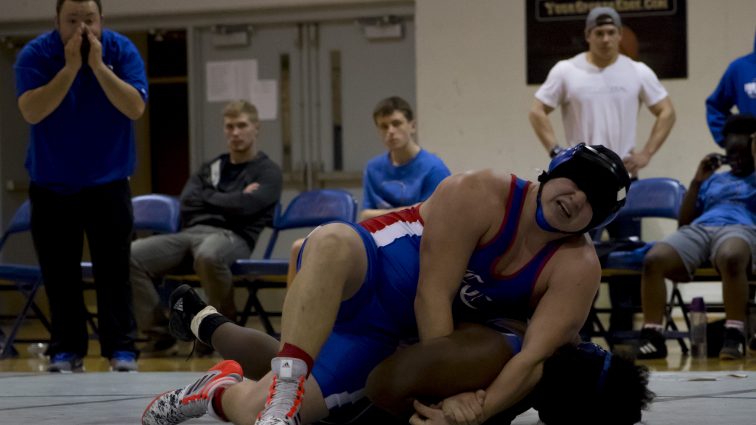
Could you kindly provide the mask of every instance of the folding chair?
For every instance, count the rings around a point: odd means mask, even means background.
[[[9,264],[4,262],[0,267],[0,280],[12,282],[15,286],[1,285],[0,290],[16,290],[24,296],[25,302],[20,312],[16,315],[14,324],[6,338],[0,355],[1,359],[13,354],[13,342],[31,342],[39,340],[23,340],[16,338],[19,329],[31,310],[49,332],[51,329],[49,321],[37,304],[34,299],[43,282],[40,269],[37,265]],[[165,195],[152,194],[134,197],[132,201],[134,213],[134,228],[138,231],[148,231],[157,233],[177,232],[180,223],[179,210],[179,203],[176,198]],[[17,210],[11,220],[0,241],[0,251],[10,236],[19,233],[30,231],[31,208],[28,199]],[[82,262],[82,279],[92,281],[92,262]],[[92,314],[88,314],[88,321],[94,332],[98,331]],[[91,286],[86,289],[95,288]]]
[[[678,181],[673,178],[654,178],[640,179],[632,183],[628,192],[625,206],[621,209],[616,219],[629,219],[662,218],[676,220],[686,191],[685,187]],[[625,244],[629,249],[625,250],[621,248],[610,252],[602,258],[602,280],[606,281],[617,276],[632,276],[640,279],[645,255],[654,242],[612,240],[608,241],[600,241],[603,229],[598,229],[594,235],[594,242],[599,250],[603,243],[618,246]],[[678,291],[672,292],[665,314],[667,321],[667,327],[674,331],[678,331],[677,327],[671,317],[672,309],[680,295]],[[611,312],[611,310],[594,308],[591,314],[591,319],[605,338],[608,336],[596,315],[599,312]],[[677,335],[683,351],[687,353],[687,347],[681,336]]]
[[[25,340],[16,339],[20,327],[31,311],[49,332],[51,328],[50,323],[35,301],[36,294],[42,284],[42,275],[38,266],[21,264],[1,263],[0,268],[0,280],[13,283],[13,286],[7,285],[0,286],[0,290],[12,290],[20,292],[26,300],[20,311],[16,316],[12,327],[6,338],[0,353],[0,359],[15,355],[13,342],[30,342]],[[28,199],[17,209],[12,218],[0,241],[0,252],[11,235],[30,231],[30,204]]]
[[[134,230],[136,233],[143,232],[151,234],[174,233],[178,231],[180,227],[180,204],[178,199],[172,196],[161,194],[147,194],[133,197],[132,202],[134,221]],[[93,278],[92,267],[92,262],[81,262],[83,280],[90,282]]]
[[[135,231],[142,231],[151,232],[155,234],[168,233],[174,233],[178,231],[180,227],[180,203],[177,197],[161,194],[148,194],[144,195],[135,196],[132,200],[134,219],[134,227]]]
[[[161,194],[147,194],[133,197],[132,202],[133,213],[134,219],[133,226],[135,233],[135,238],[137,233],[159,234],[164,233],[174,233],[178,231],[180,227],[180,204],[178,199],[172,196]],[[85,285],[85,289],[92,290],[96,290],[93,279],[93,267],[92,263],[88,261],[81,262],[82,278]],[[97,328],[93,320],[94,314],[89,313],[89,319],[90,325],[96,334]]]
[[[282,312],[269,312],[264,309],[257,295],[258,289],[273,288],[286,289],[286,278],[289,264],[288,259],[275,259],[271,257],[280,232],[292,229],[315,227],[325,223],[338,220],[352,222],[356,220],[358,206],[355,198],[347,191],[336,189],[322,189],[300,193],[290,202],[283,214],[279,214],[281,208],[277,209],[272,226],[273,232],[270,238],[262,259],[239,259],[232,266],[232,273],[237,279],[234,285],[245,287],[249,293],[245,306],[241,312],[239,324],[245,325],[250,315],[258,315],[267,333],[275,336],[275,331],[270,321],[270,316],[280,316]]]

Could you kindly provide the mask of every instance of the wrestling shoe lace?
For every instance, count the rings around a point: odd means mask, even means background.
[[[306,366],[303,360],[287,358],[276,358],[272,360],[274,370],[280,370],[274,375],[264,409],[260,413],[255,423],[257,425],[300,425],[299,413],[304,393],[304,386],[306,371]]]

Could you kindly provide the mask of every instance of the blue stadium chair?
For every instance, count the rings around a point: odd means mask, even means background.
[[[172,196],[161,194],[147,194],[133,197],[132,202],[134,221],[134,229],[135,233],[157,234],[168,233],[174,233],[178,231],[180,227],[180,204],[178,199]],[[92,268],[92,263],[87,261],[81,263],[83,279],[88,282],[93,279]]]
[[[633,182],[628,193],[626,203],[615,220],[624,219],[663,218],[677,220],[679,212],[686,189],[679,181],[671,178],[646,178]],[[642,245],[633,250],[621,251],[615,251],[609,254],[602,265],[604,269],[617,270],[640,271],[647,246]],[[594,242],[601,243],[600,238],[602,229],[600,229],[594,237]]]
[[[42,284],[41,272],[38,266],[34,265],[2,263],[0,267],[0,281],[12,283],[12,285],[0,285],[0,290],[10,290],[17,291],[23,295],[25,301],[20,311],[16,316],[12,327],[4,342],[0,358],[5,358],[16,354],[12,343],[21,341],[16,338],[21,326],[31,311],[33,312],[47,330],[51,330],[50,324],[46,317],[35,301],[36,294]],[[17,209],[0,240],[0,253],[10,237],[17,234],[30,231],[30,225],[31,209],[28,199]]]
[[[262,259],[239,259],[232,266],[232,272],[236,279],[235,286],[245,287],[249,292],[246,304],[241,312],[239,323],[244,326],[250,315],[258,315],[267,333],[275,336],[275,331],[270,321],[270,316],[280,316],[281,312],[267,312],[256,295],[259,289],[270,288],[286,288],[286,279],[288,268],[288,259],[276,259],[271,257],[280,233],[287,230],[314,227],[329,222],[338,220],[352,222],[356,221],[358,206],[356,200],[349,192],[337,189],[321,189],[299,193],[288,205],[285,211],[280,215],[280,207],[276,209],[272,228],[273,232],[269,240]]]
[[[661,177],[640,179],[632,183],[627,196],[626,204],[620,211],[616,219],[630,219],[639,220],[647,218],[659,218],[677,220],[686,188],[676,179]],[[600,255],[603,281],[608,281],[617,276],[636,276],[639,280],[645,255],[655,242],[642,241],[600,240],[603,229],[598,229],[593,236],[598,252],[603,247],[608,245],[618,248],[605,255]],[[681,304],[680,292],[673,292],[667,311],[668,325],[677,331],[676,325],[671,318],[672,305]],[[599,330],[599,335],[606,337],[607,333],[595,313],[612,311],[610,310],[593,308],[590,319]],[[679,339],[681,345],[686,350],[683,340]]]
[[[153,234],[176,233],[180,227],[180,203],[177,197],[161,194],[146,194],[136,196],[132,198],[134,238],[142,234],[149,235]],[[84,260],[81,264],[82,277],[85,289],[96,290],[94,279],[92,263]],[[94,314],[89,314],[89,323],[96,334],[97,328],[93,318]]]
[[[49,321],[35,301],[35,297],[43,282],[40,269],[37,265],[16,264],[2,263],[0,267],[0,281],[10,282],[14,285],[0,285],[0,290],[12,290],[20,292],[24,297],[25,301],[20,311],[15,317],[13,326],[4,341],[3,348],[0,352],[0,358],[11,356],[14,350],[13,342],[31,342],[39,340],[22,340],[17,338],[18,331],[31,311],[49,332],[51,329]],[[134,215],[134,231],[144,231],[154,233],[168,233],[178,231],[180,225],[179,202],[175,197],[157,194],[135,196],[132,200]],[[3,248],[8,238],[15,234],[30,231],[31,208],[28,199],[17,210],[11,220],[0,241],[0,252]],[[92,262],[82,262],[82,276],[85,281],[92,279]],[[98,331],[92,314],[88,314],[88,321],[94,332]],[[85,289],[93,289],[94,285],[86,285]]]
[[[157,234],[164,233],[174,233],[178,231],[180,227],[180,203],[177,197],[161,194],[147,194],[143,195],[135,196],[132,200],[134,219],[134,227],[135,231],[145,231]]]

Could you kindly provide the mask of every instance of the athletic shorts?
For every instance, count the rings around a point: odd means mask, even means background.
[[[713,262],[719,249],[724,242],[732,238],[739,238],[743,240],[750,246],[751,256],[751,266],[753,270],[756,263],[756,226],[733,225],[713,227],[698,225],[686,225],[665,238],[662,242],[672,247],[680,256],[685,266],[690,278],[698,267],[707,261]]]
[[[366,277],[361,287],[355,295],[341,304],[333,330],[316,358],[312,373],[319,385],[327,406],[332,413],[341,408],[348,408],[363,397],[365,384],[369,373],[383,360],[392,354],[403,339],[415,337],[417,333],[414,312],[414,303],[419,271],[419,247],[420,235],[409,235],[397,238],[380,247],[369,231],[357,224],[344,223],[351,226],[361,237],[367,254],[368,262]]]
[[[379,363],[396,351],[400,344],[418,338],[414,310],[414,303],[419,275],[419,247],[422,230],[417,227],[417,223],[406,223],[399,220],[386,232],[372,233],[360,225],[348,223],[361,237],[367,256],[367,270],[365,280],[356,294],[341,304],[333,330],[315,360],[312,373],[319,386],[332,417],[349,416],[357,409],[361,409],[365,406],[358,402],[364,398],[364,389],[368,375]],[[479,322],[502,333],[507,339],[514,353],[520,352],[524,333],[511,320],[495,319]]]

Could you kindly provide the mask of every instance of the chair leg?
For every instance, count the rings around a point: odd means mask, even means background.
[[[276,334],[275,330],[270,320],[270,316],[264,309],[257,295],[257,288],[250,288],[250,299],[266,331],[270,335],[275,336]]]
[[[748,293],[747,316],[747,322],[746,324],[748,337],[751,337],[756,331],[756,303],[754,299],[756,295],[756,286],[753,282],[749,282]]]
[[[96,338],[98,334],[98,327],[95,321],[94,320],[95,315],[94,315],[88,311],[86,311],[87,321],[91,329],[92,338]]]
[[[274,328],[270,319],[271,315],[277,315],[269,313],[263,308],[262,304],[257,295],[259,289],[260,289],[257,283],[253,281],[245,281],[244,285],[248,291],[248,296],[243,310],[238,313],[239,320],[236,323],[241,326],[245,326],[250,316],[258,316],[266,332],[270,335],[277,337],[278,335]]]
[[[666,321],[665,330],[670,329],[676,332],[680,330],[672,318],[672,313],[676,305],[679,306],[683,314],[683,317],[689,329],[690,329],[690,321],[687,307],[683,301],[677,283],[673,283],[673,289],[670,295],[670,298],[665,309],[665,319]],[[684,338],[678,336],[677,340],[681,348],[682,354],[687,354],[689,350]]]
[[[30,289],[26,290],[21,283],[16,283],[19,291],[27,298],[21,311],[16,318],[13,326],[5,341],[2,352],[0,352],[0,359],[13,356],[15,350],[13,345],[19,330],[30,310],[34,310],[36,315],[41,313],[34,301],[37,291],[41,284],[41,282],[37,282],[32,284]]]
[[[52,328],[50,323],[46,316],[44,314],[36,303],[37,302],[32,302],[31,305],[31,310],[35,313],[36,317],[42,324],[49,333],[53,332],[52,331]]]
[[[256,297],[256,289],[253,288],[249,282],[245,282],[248,291],[248,295],[247,299],[243,308],[238,314],[239,319],[237,323],[240,326],[246,326],[249,318],[252,314],[252,311],[255,307],[253,302]],[[254,312],[257,314],[257,311]]]
[[[592,335],[599,336],[603,338],[607,344],[610,350],[614,348],[613,345],[613,339],[609,337],[609,334],[598,316],[596,311],[593,307],[589,314],[589,321],[592,325]]]

